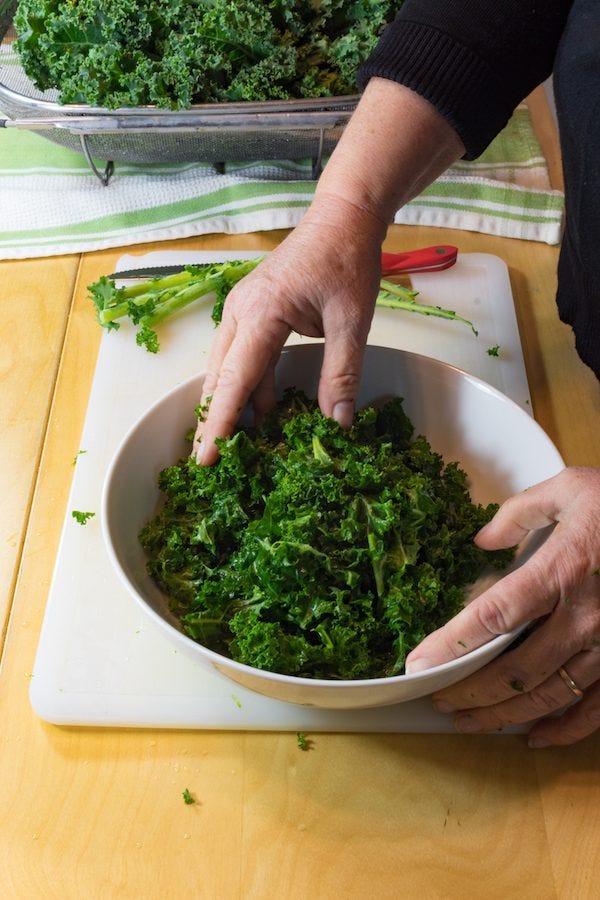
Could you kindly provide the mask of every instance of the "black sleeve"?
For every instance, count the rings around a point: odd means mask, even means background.
[[[518,103],[551,74],[558,43],[574,0],[404,0],[398,16],[384,31],[374,51],[358,71],[358,88],[363,90],[370,77],[379,76],[404,84],[427,99],[445,117],[460,136],[466,148],[465,159],[476,159],[507,122]]]

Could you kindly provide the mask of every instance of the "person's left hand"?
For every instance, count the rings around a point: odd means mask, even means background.
[[[563,472],[508,500],[476,538],[477,545],[490,549],[516,545],[527,533],[554,524],[552,534],[528,561],[487,590],[442,628],[425,638],[407,657],[406,672],[428,668],[464,654],[493,637],[532,621],[536,623],[530,634],[515,648],[506,652],[479,671],[433,696],[434,705],[442,713],[454,713],[455,726],[459,732],[473,733],[499,730],[511,725],[536,721],[529,731],[530,747],[576,743],[600,727],[600,469],[567,468]]]

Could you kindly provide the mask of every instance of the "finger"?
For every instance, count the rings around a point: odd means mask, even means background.
[[[531,531],[536,531],[559,521],[562,512],[572,500],[575,486],[573,482],[576,475],[572,470],[567,473],[563,472],[556,476],[531,487],[505,501],[491,521],[480,530],[475,539],[476,543],[484,549],[497,549],[516,545]]]
[[[406,672],[415,672],[461,656],[500,634],[506,634],[518,627],[548,614],[560,599],[569,600],[568,595],[563,592],[567,585],[576,590],[588,568],[586,560],[573,553],[572,537],[567,526],[561,523],[529,560],[502,578],[473,601],[444,626],[426,637],[406,658]]]
[[[530,747],[539,748],[554,745],[571,745],[594,733],[600,726],[600,681],[586,691],[581,701],[568,708],[559,718],[549,718],[535,724],[529,732],[528,742]]]
[[[513,725],[529,722],[555,714],[574,703],[580,702],[578,697],[558,672],[554,672],[550,677],[530,691],[520,693],[508,700],[490,706],[478,707],[467,711],[459,710],[454,720],[455,728],[462,733],[474,733],[497,730]],[[600,678],[600,654],[590,650],[579,653],[562,666],[576,685],[584,691],[598,682]]]
[[[521,568],[507,575],[474,600],[445,625],[429,635],[406,657],[406,673],[427,669],[465,654],[499,635],[506,634],[518,627],[549,613],[556,603],[556,597],[547,572],[534,562],[535,558]]]
[[[265,331],[259,335],[253,330],[237,329],[228,351],[221,364],[216,383],[213,390],[206,419],[203,423],[201,441],[198,452],[198,462],[203,465],[211,465],[218,458],[218,449],[215,444],[216,438],[230,436],[234,430],[240,414],[253,391],[263,378],[272,358],[273,354],[280,351],[289,333],[289,328],[282,322],[271,324],[270,332]]]
[[[353,322],[324,321],[325,345],[318,394],[319,405],[324,415],[335,419],[344,428],[349,428],[353,421],[369,324],[357,319]]]
[[[207,365],[203,382],[200,406],[206,409],[218,381],[219,372],[235,335],[235,323],[230,319],[225,318],[218,327],[208,356]],[[205,420],[206,416],[198,421],[192,445],[191,455],[198,459]]]
[[[233,318],[224,316],[216,331],[208,357],[203,386],[203,401],[212,396],[218,382],[221,368],[229,352],[237,331],[237,323]]]
[[[508,650],[477,672],[435,694],[433,699],[443,704],[443,712],[497,703],[514,696],[516,692],[527,692],[543,682],[566,661],[582,650],[600,646],[600,608],[596,586],[591,578],[567,602],[560,601],[550,615],[536,624],[525,639],[512,649]]]
[[[252,394],[252,405],[256,424],[260,424],[263,420],[266,414],[272,409],[276,402],[275,379],[275,369],[280,353],[278,352],[270,361],[266,368],[265,373]]]

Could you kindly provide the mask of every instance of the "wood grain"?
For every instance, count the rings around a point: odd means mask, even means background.
[[[100,336],[84,287],[113,267],[120,253],[107,251],[84,258],[74,301],[28,531],[5,654],[0,695],[1,745],[5,762],[0,771],[4,839],[0,849],[0,881],[10,896],[85,898],[154,896],[223,898],[386,897],[463,897],[474,884],[481,897],[562,897],[567,883],[585,897],[592,878],[575,844],[562,841],[564,815],[596,825],[600,785],[594,763],[599,748],[597,739],[545,756],[528,750],[522,737],[500,736],[314,735],[311,751],[302,754],[292,734],[209,733],[57,728],[40,722],[30,710],[27,694],[37,640],[86,408]],[[463,251],[500,252],[510,266],[535,406],[568,458],[574,445],[588,445],[593,423],[547,396],[566,367],[576,372],[578,364],[567,331],[560,326],[552,337],[561,366],[547,362],[548,336],[535,333],[538,322],[550,319],[556,249],[444,230],[444,242],[456,241]],[[215,236],[201,241],[178,242],[177,248],[270,248],[281,236],[271,233],[234,239]],[[388,249],[439,242],[440,231],[391,228]],[[593,395],[584,380],[579,402],[593,410]],[[180,793],[187,787],[198,801],[186,807]],[[565,799],[574,784],[576,801],[565,809]],[[540,297],[547,297],[548,313],[540,311]]]
[[[6,624],[15,583],[48,416],[77,270],[78,256],[68,256],[55,260],[43,259],[26,262],[14,261],[0,261],[0,279],[2,286],[0,329],[0,495],[1,501],[0,564],[0,649],[4,639]]]

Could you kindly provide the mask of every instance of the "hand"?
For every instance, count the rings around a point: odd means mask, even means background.
[[[218,455],[214,440],[231,434],[242,409],[250,396],[258,418],[274,403],[274,370],[282,345],[292,331],[312,337],[325,337],[325,350],[318,399],[323,414],[336,418],[343,427],[351,425],[364,352],[380,278],[380,251],[389,224],[398,208],[418,194],[452,163],[464,154],[465,148],[455,130],[431,104],[410,89],[383,78],[371,78],[317,185],[312,205],[292,234],[229,294],[209,358],[203,399],[211,397],[208,414],[195,438],[193,450],[201,464],[212,464]]]
[[[325,337],[325,347],[318,396],[323,415],[334,417],[345,428],[352,422],[364,351],[380,279],[380,254],[385,225],[371,214],[336,196],[313,205],[297,228],[262,262],[230,292],[209,356],[203,391],[203,402],[210,398],[206,420],[199,426],[193,449],[202,464],[211,464],[217,457],[215,438],[231,434],[241,411],[250,397],[258,421],[275,402],[274,371],[282,346],[292,331],[312,337]]]
[[[508,547],[521,541],[528,532],[556,524],[550,536],[523,566],[501,579],[442,628],[427,637],[407,658],[407,671],[425,669],[458,656],[526,622],[536,621],[535,627],[520,645],[506,652],[475,674],[435,694],[432,700],[440,712],[455,712],[455,727],[465,733],[492,731],[509,725],[537,720],[528,733],[530,747],[575,743],[600,728],[600,469],[569,468],[503,503],[493,520],[478,533],[475,543],[487,549]]]

